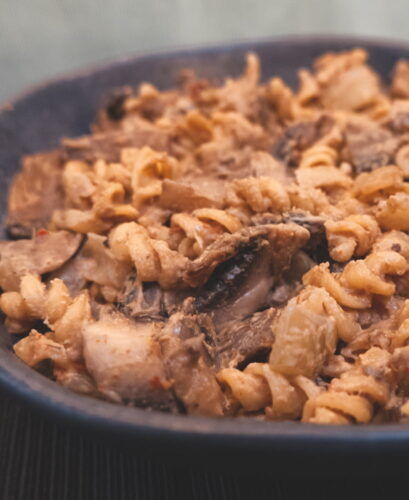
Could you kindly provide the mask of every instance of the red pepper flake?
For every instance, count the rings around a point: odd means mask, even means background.
[[[149,380],[150,386],[151,384],[152,389],[158,389],[162,388],[161,381],[159,377],[158,376],[154,376]]]
[[[37,231],[36,236],[40,236],[47,235],[49,234],[48,230],[44,229],[46,228],[42,228]]]
[[[166,380],[161,380],[159,376],[154,376],[149,380],[150,386],[151,384],[152,389],[161,389],[165,390],[169,389],[172,385],[172,383]]]

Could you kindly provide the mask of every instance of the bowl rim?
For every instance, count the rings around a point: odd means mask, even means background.
[[[112,431],[117,435],[173,440],[183,438],[201,444],[219,445],[222,441],[234,447],[247,443],[254,443],[260,448],[266,448],[274,444],[275,451],[299,448],[301,443],[314,444],[330,454],[349,449],[352,444],[356,446],[355,453],[365,452],[382,444],[383,451],[401,449],[409,444],[409,424],[375,424],[347,426],[331,426],[288,421],[266,422],[243,418],[218,418],[178,415],[123,406],[77,394],[56,384],[0,348],[0,387],[39,410],[46,411],[49,416],[78,426]],[[164,50],[146,51],[92,65],[88,65],[81,69],[67,72],[29,87],[0,105],[0,115],[9,112],[20,102],[49,87],[67,81],[80,79],[93,74],[146,59],[151,60],[170,56],[206,53],[219,53],[224,50],[254,48],[266,46],[337,43],[368,48],[390,48],[409,52],[409,41],[385,38],[342,35],[289,35],[273,37],[179,47]]]
[[[102,58],[99,62],[82,65],[67,71],[63,71],[34,83],[0,101],[0,112],[9,111],[20,101],[55,84],[85,77],[92,74],[139,60],[148,59],[156,59],[169,56],[217,52],[226,49],[238,49],[252,46],[296,44],[346,43],[359,46],[361,44],[368,48],[378,48],[376,47],[409,50],[409,40],[383,36],[368,36],[341,34],[289,34],[289,35],[241,38],[228,41],[211,42],[203,44],[199,43],[184,45],[175,44],[170,47],[160,47],[153,50],[144,50],[127,53],[122,56]]]

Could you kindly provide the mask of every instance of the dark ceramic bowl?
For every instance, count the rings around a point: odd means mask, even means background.
[[[317,476],[330,473],[361,475],[366,474],[404,473],[409,455],[409,426],[403,425],[332,427],[287,422],[267,423],[241,419],[215,419],[179,416],[124,407],[78,395],[62,388],[23,364],[12,352],[10,337],[3,331],[0,336],[0,385],[51,419],[76,427],[84,432],[134,448],[142,454],[158,456],[169,463],[190,464],[251,472],[266,470],[274,474],[305,474]],[[47,83],[19,97],[11,104],[0,107],[0,180],[1,184],[0,211],[4,216],[7,187],[13,175],[18,169],[20,156],[55,147],[62,136],[74,136],[86,133],[105,94],[115,86],[134,85],[147,80],[162,88],[172,86],[180,70],[187,67],[196,70],[202,77],[217,78],[239,74],[242,70],[245,53],[250,50],[257,52],[261,59],[264,77],[278,74],[291,84],[295,84],[297,68],[310,65],[315,57],[326,51],[336,51],[358,46],[368,49],[373,66],[387,79],[396,60],[402,57],[409,57],[409,43],[394,43],[351,38],[315,37],[289,38],[137,56]]]

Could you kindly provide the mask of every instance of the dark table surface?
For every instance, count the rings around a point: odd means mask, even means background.
[[[140,450],[126,451],[94,441],[87,437],[48,421],[9,396],[0,392],[0,483],[1,499],[48,500],[112,499],[157,500],[204,500],[211,499],[230,500],[255,499],[260,500],[315,499],[344,500],[353,498],[366,499],[407,499],[409,482],[406,478],[384,479],[374,478],[357,481],[350,480],[346,477],[341,479],[281,479],[275,476],[273,469],[270,476],[256,477],[231,476],[221,473],[192,470],[175,470],[169,464],[147,461]]]

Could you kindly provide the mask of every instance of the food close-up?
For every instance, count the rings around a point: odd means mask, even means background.
[[[151,84],[114,89],[102,104],[88,135],[61,139],[60,148],[24,157],[9,192],[6,222],[9,239],[0,242],[0,305],[8,335],[13,335],[15,355],[28,365],[72,391],[119,404],[194,416],[241,417],[271,421],[290,420],[319,424],[357,424],[409,421],[409,128],[409,61],[399,60],[388,80],[372,70],[366,51],[358,48],[344,52],[323,54],[311,68],[299,68],[297,87],[292,89],[277,75],[262,75],[257,54],[248,53],[242,76],[217,82],[205,80],[188,69],[182,71],[176,88],[160,90]]]

